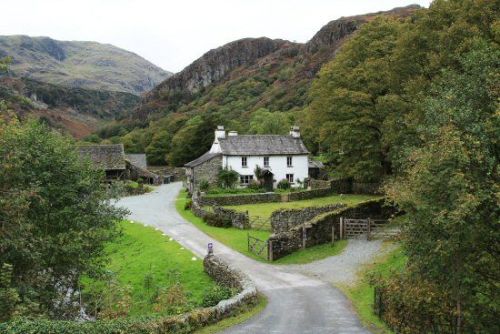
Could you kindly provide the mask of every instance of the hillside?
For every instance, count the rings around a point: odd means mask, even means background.
[[[249,127],[257,112],[280,112],[285,118],[277,132],[287,131],[288,123],[295,122],[307,105],[309,87],[322,65],[331,60],[345,40],[349,37],[363,24],[370,21],[378,15],[407,16],[414,12],[419,6],[410,6],[385,12],[342,18],[329,22],[306,43],[294,43],[282,40],[273,40],[266,38],[248,38],[232,42],[206,53],[183,70],[167,79],[143,97],[140,106],[129,120],[113,128],[99,132],[102,138],[109,138],[120,132],[120,125],[128,130],[136,128],[126,136],[122,138],[127,149],[133,151],[146,151],[151,162],[156,163],[165,163],[165,156],[170,155],[169,163],[180,165],[202,154],[210,144],[214,124],[221,123],[232,129],[245,133],[258,131]]]
[[[3,77],[0,81],[0,101],[5,100],[9,110],[14,111],[16,115],[23,119],[29,117],[36,117],[43,120],[53,127],[58,128],[77,138],[81,138],[88,135],[94,131],[105,121],[113,120],[129,113],[136,107],[139,101],[139,97],[129,93],[91,90],[79,88],[69,88],[37,81],[32,79]]]
[[[10,55],[13,59],[10,69],[16,76],[24,77],[68,87],[126,92],[138,95],[148,91],[172,74],[165,71],[137,55],[133,53],[108,44],[102,44],[94,42],[66,41],[59,41],[46,37],[33,37],[18,35],[16,36],[0,36],[0,58]]]

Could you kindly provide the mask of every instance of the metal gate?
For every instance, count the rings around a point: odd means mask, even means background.
[[[266,240],[262,240],[248,234],[248,251],[254,254],[267,260],[268,260],[268,241]]]

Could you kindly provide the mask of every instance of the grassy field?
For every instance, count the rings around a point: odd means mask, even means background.
[[[262,262],[268,262],[264,257],[260,257],[248,251],[248,234],[263,240],[267,240],[272,232],[261,230],[243,230],[235,228],[222,228],[210,226],[204,223],[202,219],[196,216],[189,210],[184,210],[184,204],[188,201],[187,192],[183,190],[179,195],[176,202],[176,207],[181,216],[192,223],[198,228],[215,239],[235,250],[247,256]],[[333,247],[329,244],[320,245],[305,249],[295,252],[276,261],[272,262],[276,264],[300,264],[307,263],[325,258],[331,256],[340,254],[348,243],[344,240],[336,242]]]
[[[194,307],[200,305],[204,293],[215,286],[215,282],[204,272],[202,261],[169,237],[154,229],[140,224],[126,221],[120,223],[124,233],[115,241],[107,246],[106,250],[110,256],[110,262],[107,269],[116,275],[116,279],[121,286],[129,286],[131,290],[131,316],[151,314],[153,309],[149,299],[153,289],[145,288],[145,278],[148,274],[152,279],[152,286],[161,288],[170,286],[177,281],[181,283],[187,294],[188,300]],[[82,281],[87,289],[109,289],[106,282],[86,280]]]
[[[266,203],[228,206],[228,208],[243,212],[247,211],[251,217],[259,216],[257,217],[269,218],[274,211],[281,209],[298,209],[307,207],[322,206],[339,203],[343,203],[347,205],[353,205],[371,199],[380,198],[376,196],[364,195],[332,195],[330,196],[298,201],[288,202]]]
[[[383,277],[387,277],[393,272],[401,271],[406,264],[407,259],[401,248],[398,248],[388,254],[378,259],[372,264],[365,266],[358,274],[359,280],[354,284],[340,287],[352,302],[364,325],[368,327],[373,333],[380,334],[386,334],[393,333],[387,327],[373,312],[374,288],[369,283],[369,277],[373,275],[380,275]]]
[[[263,311],[267,304],[267,298],[263,295],[260,294],[257,305],[249,310],[243,310],[243,312],[234,316],[224,319],[212,325],[204,327],[194,332],[194,334],[214,334],[231,327],[242,323],[248,320],[262,311]]]

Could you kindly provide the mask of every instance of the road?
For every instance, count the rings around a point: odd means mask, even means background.
[[[175,208],[175,200],[181,188],[181,182],[158,187],[154,192],[138,196],[126,197],[118,201],[117,205],[129,209],[131,213],[129,218],[145,225],[152,226],[171,236],[178,242],[201,258],[206,255],[208,243],[214,243],[214,253],[249,276],[255,283],[259,291],[268,297],[268,305],[261,313],[244,323],[228,329],[223,333],[281,333],[285,334],[304,333],[318,334],[327,333],[371,333],[362,326],[349,301],[337,288],[333,287],[331,278],[338,277],[339,268],[331,270],[320,270],[316,273],[314,268],[321,269],[322,265],[287,266],[266,264],[253,260],[233,250],[202,232],[179,215]],[[349,244],[345,252],[344,261],[348,263],[349,253],[354,254],[356,250]],[[353,279],[353,270],[339,277]],[[376,249],[364,260],[368,261]],[[375,242],[372,247],[380,249]],[[331,266],[327,261],[324,266]]]

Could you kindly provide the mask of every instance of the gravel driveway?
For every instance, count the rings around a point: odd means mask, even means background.
[[[201,258],[205,256],[208,243],[213,243],[215,253],[249,276],[255,283],[260,291],[268,297],[269,302],[264,311],[244,323],[231,328],[223,333],[281,333],[285,334],[304,333],[371,333],[362,326],[349,301],[338,289],[332,286],[332,282],[348,282],[353,280],[355,272],[359,265],[370,261],[381,249],[381,243],[376,241],[369,242],[358,240],[350,241],[345,251],[340,255],[305,265],[274,265],[262,263],[249,258],[225,246],[202,232],[181,217],[175,209],[175,200],[182,186],[180,182],[158,187],[154,192],[144,195],[127,197],[119,200],[116,205],[130,209],[130,219],[156,228],[169,235]]]

